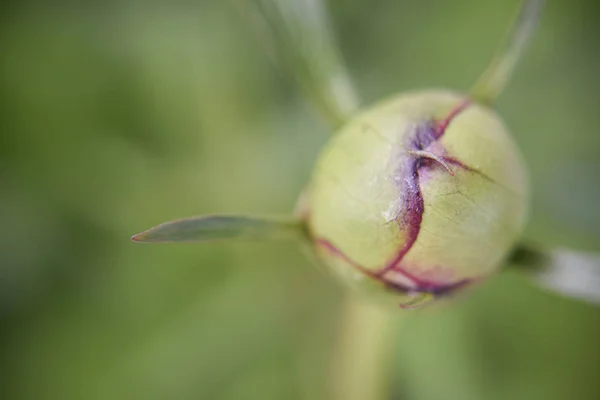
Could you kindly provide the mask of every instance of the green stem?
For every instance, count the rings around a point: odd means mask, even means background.
[[[523,0],[519,13],[509,32],[508,37],[499,49],[488,67],[471,90],[471,97],[480,102],[486,104],[491,104],[501,93],[511,77],[518,62],[521,58],[526,48],[532,37],[539,20],[543,4],[543,0]]]
[[[566,249],[545,249],[520,243],[509,258],[508,265],[514,270],[518,270],[527,274],[534,283],[547,290],[566,297],[578,299],[600,307],[600,254],[588,253]]]
[[[289,72],[304,90],[307,96],[335,128],[347,121],[358,109],[359,102],[357,94],[333,35],[327,12],[322,0],[237,0],[244,8],[244,14],[249,20],[265,46],[269,55]]]
[[[394,339],[397,325],[393,315],[373,305],[354,299],[347,299],[345,306],[345,310],[341,323],[338,343],[334,353],[332,368],[332,398],[336,400],[379,400],[388,399],[390,395],[394,349]]]

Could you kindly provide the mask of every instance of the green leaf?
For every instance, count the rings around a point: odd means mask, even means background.
[[[523,53],[531,39],[539,21],[544,0],[523,0],[518,16],[513,24],[505,41],[498,50],[493,60],[474,86],[471,91],[471,97],[476,100],[486,104],[491,104],[501,93],[511,77],[518,62],[522,57]]]
[[[206,215],[167,222],[135,235],[131,239],[136,242],[201,242],[222,239],[240,238],[257,239],[273,239],[278,238],[301,237],[304,231],[303,222],[293,217],[273,217],[226,215]]]
[[[347,120],[358,109],[359,100],[338,47],[333,37],[330,22],[322,0],[238,0],[243,7],[244,15],[247,16],[261,40],[265,45],[270,56],[281,64],[299,83],[317,107],[336,128]]]
[[[583,300],[600,306],[600,255],[564,249],[542,250],[528,245],[519,245],[509,259],[510,266],[525,272],[535,283],[544,288],[565,296]]]

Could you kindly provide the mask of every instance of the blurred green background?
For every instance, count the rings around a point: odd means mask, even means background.
[[[5,1],[0,30],[0,352],[0,399],[327,399],[330,352],[336,341],[344,290],[310,264],[293,244],[138,245],[128,242],[132,234],[166,220],[203,213],[234,211],[272,213],[291,211],[322,144],[327,140],[328,130],[290,82],[265,56],[233,2],[215,0],[167,1]],[[491,280],[454,305],[413,312],[397,337],[394,399],[600,399],[600,309],[543,293],[510,273]],[[534,197],[528,237],[540,242],[600,251],[600,134],[598,106],[600,99],[599,3],[595,0],[549,1],[533,45],[498,105],[530,165]],[[488,62],[516,10],[518,0],[330,0],[329,6],[342,50],[367,104],[401,90],[431,87],[468,88]]]

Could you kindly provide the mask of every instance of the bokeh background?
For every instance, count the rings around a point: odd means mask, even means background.
[[[205,212],[289,212],[329,132],[287,77],[269,61],[232,2],[217,0],[169,1],[4,1],[0,19],[0,399],[327,399],[331,351],[337,340],[344,290],[308,262],[292,243],[220,243],[209,246],[132,244],[130,235],[166,220]],[[600,309],[542,292],[517,276],[502,274],[451,306],[413,312],[390,350],[396,356],[394,399],[600,399]],[[599,3],[595,0],[549,1],[532,46],[498,105],[529,163],[534,195],[531,223],[526,235],[535,241],[600,251],[600,132],[598,106],[600,99]],[[512,18],[518,0],[332,0],[328,3],[342,49],[366,104],[402,90],[431,87],[468,88],[487,63]]]

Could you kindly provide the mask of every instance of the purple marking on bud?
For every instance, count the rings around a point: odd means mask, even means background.
[[[399,173],[406,175],[400,180],[404,201],[403,212],[398,222],[407,230],[405,241],[394,257],[381,268],[375,271],[371,271],[354,261],[328,240],[323,238],[316,238],[316,245],[322,247],[366,275],[380,282],[389,288],[406,293],[431,293],[437,295],[448,294],[474,281],[470,278],[451,283],[443,283],[421,278],[409,272],[401,266],[401,262],[417,240],[420,231],[424,210],[424,201],[420,186],[420,169],[431,165],[431,160],[424,157],[410,157],[407,164]],[[414,150],[424,150],[443,136],[451,122],[464,110],[470,105],[471,101],[467,99],[461,102],[440,122],[430,121],[417,125],[412,136],[407,144]],[[441,159],[448,163],[479,174],[488,179],[492,179],[479,171],[466,165],[454,158],[442,156]],[[390,280],[389,275],[392,272],[402,275],[411,286]]]
[[[376,273],[379,277],[391,270],[398,270],[398,266],[404,257],[412,247],[416,241],[420,230],[424,208],[424,201],[421,192],[419,178],[419,169],[425,165],[426,159],[422,157],[415,159],[411,159],[410,175],[403,180],[402,193],[406,194],[405,211],[401,223],[408,227],[406,241],[395,257]],[[469,99],[460,103],[454,108],[450,112],[439,124],[433,124],[429,122],[417,126],[415,131],[413,143],[415,150],[423,150],[436,141],[444,134],[447,128],[454,118],[471,104]],[[419,280],[414,276],[407,276],[420,286],[428,286],[428,284],[438,287],[439,285],[432,282],[424,282]],[[461,162],[460,166],[465,166]],[[402,271],[405,275],[407,271]],[[448,160],[457,161],[453,159]]]
[[[429,122],[425,123],[422,123],[416,126],[414,134],[410,139],[410,142],[407,144],[414,150],[423,150],[427,148],[430,144],[436,141],[436,127],[434,123]]]
[[[315,241],[316,245],[323,248],[336,256],[360,272],[381,283],[391,289],[405,293],[431,293],[437,295],[441,295],[448,294],[459,288],[463,287],[473,282],[473,280],[467,279],[448,284],[442,283],[438,283],[428,280],[423,280],[406,271],[398,265],[394,266],[392,270],[404,276],[408,281],[414,284],[410,286],[401,284],[390,280],[377,271],[372,271],[362,266],[350,258],[332,243],[325,239],[320,238]]]
[[[401,272],[398,268],[399,264],[411,248],[417,239],[420,229],[424,208],[424,201],[421,192],[419,182],[419,169],[422,163],[418,160],[411,160],[412,165],[411,172],[403,181],[403,186],[402,191],[406,196],[403,214],[400,223],[407,227],[407,236],[405,242],[395,257],[391,260],[382,268],[377,273],[378,276],[382,276],[392,269]],[[406,276],[416,282],[413,276]]]

